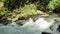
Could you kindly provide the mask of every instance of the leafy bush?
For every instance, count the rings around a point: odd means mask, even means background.
[[[47,8],[46,8],[49,3],[51,0],[40,0],[40,3],[38,0],[37,6],[37,10],[46,11]]]
[[[8,9],[4,8],[0,10],[0,16],[3,15],[4,15],[8,13]]]
[[[54,9],[59,7],[60,5],[60,0],[54,0],[50,1],[50,3],[48,5],[48,9],[51,11],[55,10]]]
[[[32,15],[36,13],[36,6],[33,4],[29,4],[31,5],[26,5],[22,8],[20,8],[20,12],[21,12],[26,15]]]

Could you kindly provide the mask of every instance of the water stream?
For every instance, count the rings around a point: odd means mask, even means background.
[[[40,15],[32,18],[30,18],[26,20],[20,20],[15,22],[12,22],[6,25],[0,24],[0,34],[60,34],[58,26],[60,25],[60,17],[54,15],[46,16],[45,15],[42,15],[42,16]],[[22,23],[22,27],[21,24],[18,23]],[[44,31],[45,33],[43,33]],[[43,16],[43,17],[42,16]]]

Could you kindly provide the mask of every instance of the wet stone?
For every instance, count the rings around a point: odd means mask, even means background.
[[[42,32],[42,34],[50,34],[52,33]]]
[[[58,32],[60,32],[60,24],[57,29]]]

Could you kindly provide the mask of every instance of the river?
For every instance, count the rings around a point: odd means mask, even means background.
[[[26,20],[19,20],[15,22],[12,22],[6,25],[0,24],[0,34],[60,34],[60,28],[59,30],[60,27],[58,27],[60,24],[60,17],[59,17],[55,15],[36,15],[38,16],[34,16]]]

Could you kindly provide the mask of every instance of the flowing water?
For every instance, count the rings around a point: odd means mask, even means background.
[[[30,18],[26,20],[21,20],[14,22],[12,22],[6,25],[0,24],[0,34],[60,34],[60,28],[59,30],[60,27],[58,27],[60,24],[60,17],[59,17],[55,15],[49,15],[51,16],[47,15],[41,15],[43,16],[40,15],[35,16],[37,17]],[[21,24],[20,25],[20,23],[21,23]]]

